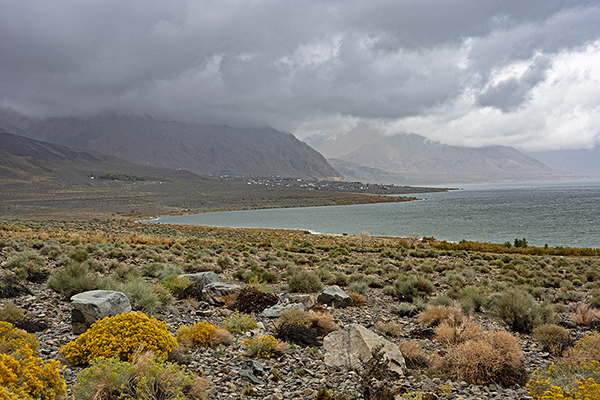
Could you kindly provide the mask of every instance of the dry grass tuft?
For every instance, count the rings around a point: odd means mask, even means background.
[[[454,318],[450,318],[443,321],[434,329],[435,339],[444,345],[454,345],[478,338],[482,333],[482,328],[478,324],[474,323],[468,318],[464,318],[457,322]]]
[[[226,345],[230,345],[234,342],[234,338],[232,334],[226,329],[222,328],[218,328],[214,331],[210,332],[209,337],[209,343],[213,345],[217,345],[221,344]]]
[[[427,355],[416,341],[401,341],[398,346],[405,360],[407,368],[414,369],[421,369],[429,367],[429,359]]]
[[[0,321],[11,321],[9,322],[24,321],[25,319],[25,314],[23,310],[12,302],[8,302],[0,311]]]
[[[309,327],[316,330],[319,335],[325,335],[331,332],[336,331],[340,329],[338,325],[335,322],[332,315],[325,313],[312,313],[310,317]]]
[[[418,315],[417,320],[418,322],[436,326],[440,324],[443,320],[452,319],[454,324],[458,323],[458,322],[465,318],[462,310],[456,307],[440,306],[434,305],[429,307]]]
[[[561,356],[569,348],[573,345],[573,341],[568,330],[560,326],[553,324],[546,324],[535,327],[532,333],[533,338],[539,342],[543,347],[544,350],[554,355]]]
[[[347,292],[348,296],[350,297],[352,301],[351,306],[358,307],[362,307],[366,303],[366,299],[365,296],[360,293],[352,291],[348,291],[350,292]]]
[[[585,304],[579,304],[575,311],[571,316],[571,318],[576,325],[590,327],[600,324],[600,310],[593,308],[589,305]]]
[[[402,333],[403,329],[403,327],[399,324],[392,321],[387,321],[389,322],[381,322],[376,325],[376,328],[387,335],[392,336],[398,336]]]
[[[507,387],[517,384],[523,385],[527,381],[528,375],[524,365],[525,359],[517,341],[509,332],[503,331],[484,333],[479,338],[449,347],[446,357],[436,357],[433,361],[432,371],[437,374],[456,381],[465,381],[473,384],[494,383]]]

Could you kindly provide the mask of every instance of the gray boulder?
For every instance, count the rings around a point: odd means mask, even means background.
[[[80,334],[84,332],[96,321],[109,316],[113,316],[131,311],[131,307],[128,297],[123,293],[114,291],[98,290],[93,290],[80,293],[71,297],[72,304],[71,317],[73,334]]]
[[[202,292],[203,297],[206,302],[213,306],[221,306],[225,305],[232,295],[236,295],[242,290],[241,286],[232,283],[220,282],[214,282],[205,285]]]
[[[267,318],[278,318],[281,312],[285,310],[297,309],[300,310],[306,310],[306,307],[301,303],[289,303],[286,305],[278,303],[274,306],[265,309],[260,315],[260,317]]]
[[[383,345],[383,350],[385,357],[389,362],[389,369],[402,376],[406,370],[405,361],[397,345],[396,345],[364,327],[358,324],[352,324],[343,329],[330,333],[323,339],[323,347],[325,352],[324,359],[327,366],[339,366],[351,369],[362,367],[362,363],[366,363],[372,356],[372,349],[377,346]]]
[[[317,303],[322,304],[333,306],[337,308],[343,308],[348,306],[352,303],[352,299],[337,285],[333,285],[325,288],[317,297]]]
[[[302,303],[307,310],[316,304],[314,297],[309,294],[289,294],[289,293],[281,296],[279,300],[278,304],[282,305],[286,305],[294,303]]]
[[[199,285],[202,290],[206,285],[211,283],[220,282],[218,275],[212,271],[207,272],[202,272],[193,274],[189,274],[181,275],[190,279],[194,283]]]

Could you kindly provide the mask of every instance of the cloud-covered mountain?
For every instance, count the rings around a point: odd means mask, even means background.
[[[97,151],[124,159],[133,164],[187,170],[200,175],[223,175],[265,177],[277,176],[318,180],[343,180],[342,176],[329,165],[323,156],[293,136],[270,128],[258,129],[241,129],[224,126],[193,125],[176,122],[157,121],[148,116],[142,117],[109,113],[90,118],[54,118],[48,119],[30,118],[4,109],[0,114],[0,125],[18,134],[52,143],[56,143],[75,148]]]
[[[349,180],[359,180],[369,182],[408,184],[456,183],[561,179],[575,178],[575,174],[552,169],[543,163],[518,151],[511,147],[503,146],[490,146],[475,148],[452,146],[429,140],[416,134],[407,134],[385,135],[373,132],[367,135],[359,131],[353,131],[331,140],[323,136],[311,136],[305,140],[328,158],[333,166]]]
[[[560,150],[555,150],[535,152],[527,152],[527,154],[541,161],[554,168],[581,174],[590,175],[600,175],[600,145],[596,145],[594,148],[588,149]]]

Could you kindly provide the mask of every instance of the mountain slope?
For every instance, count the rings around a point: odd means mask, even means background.
[[[537,159],[554,168],[586,175],[600,175],[600,145],[596,145],[593,149],[558,150],[531,152],[525,153]]]
[[[416,183],[457,183],[532,180],[575,178],[574,174],[555,170],[540,162],[510,147],[500,146],[490,146],[479,148],[471,148],[445,145],[414,134],[386,135],[358,130],[341,136],[333,140],[328,140],[322,137],[308,137],[306,141],[331,160],[332,164],[349,180],[361,179],[370,182],[381,182],[383,178],[387,178],[386,182],[399,184]],[[363,167],[377,169],[371,173]]]
[[[187,170],[200,175],[250,175],[260,177],[278,176],[316,180],[343,180],[342,176],[329,165],[323,156],[290,134],[283,133],[270,128],[260,129],[240,129],[224,126],[193,125],[174,122],[157,121],[148,116],[143,117],[106,114],[86,119],[80,118],[61,118],[41,119],[29,118],[8,110],[1,110],[0,115],[0,125],[14,132],[28,137],[72,147],[96,151],[116,156],[135,164]]]

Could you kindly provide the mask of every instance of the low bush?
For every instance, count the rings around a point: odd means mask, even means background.
[[[52,400],[66,397],[66,384],[60,373],[60,363],[55,360],[44,361],[37,353],[39,346],[35,336],[16,328],[9,323],[0,321],[0,399],[21,399]]]
[[[46,265],[45,259],[33,250],[25,250],[12,256],[5,264],[5,268],[13,271],[18,279],[22,281],[27,280],[36,283],[40,283],[45,282],[49,274],[45,269]]]
[[[398,336],[402,333],[403,329],[402,325],[392,321],[388,321],[386,322],[380,322],[375,325],[376,328],[380,331],[389,336]]]
[[[224,321],[223,326],[225,329],[232,333],[241,333],[249,331],[257,328],[258,326],[253,316],[236,311]]]
[[[157,291],[141,277],[132,274],[133,278],[122,281],[113,277],[102,280],[99,285],[102,289],[116,291],[124,293],[130,301],[132,309],[143,311],[147,313],[152,313],[160,309],[167,304],[162,303]]]
[[[591,327],[598,325],[600,325],[600,310],[593,308],[586,304],[579,304],[575,311],[571,317],[574,323],[580,326]]]
[[[176,333],[176,337],[179,344],[188,347],[195,347],[208,345],[211,332],[216,331],[216,327],[206,321],[202,321],[190,326],[181,326]]]
[[[47,286],[51,289],[67,298],[79,293],[91,290],[96,290],[99,286],[99,279],[97,275],[89,271],[88,264],[82,263],[73,263],[67,265],[50,276],[47,282]]]
[[[538,304],[529,293],[519,290],[511,290],[486,297],[485,306],[488,312],[495,317],[506,324],[513,332],[530,333],[535,327],[545,323],[554,323],[554,314],[552,306],[546,303]]]
[[[581,362],[600,361],[600,334],[586,336],[579,340],[575,346],[572,358],[574,361]]]
[[[287,322],[283,322],[275,325],[275,333],[278,339],[290,343],[306,347],[320,346],[321,344],[318,339],[319,333],[314,329],[312,329],[305,326]]]
[[[132,362],[121,361],[117,358],[99,358],[92,361],[90,366],[77,374],[73,391],[73,400],[114,400],[121,399],[144,400],[150,399],[173,400],[207,400],[209,384],[206,379],[197,377],[174,364],[163,362],[151,353],[142,353],[136,355]]]
[[[248,269],[241,268],[234,272],[233,277],[241,280],[247,283],[251,281],[269,283],[278,281],[278,275],[257,264],[254,264]]]
[[[134,354],[140,348],[146,351],[151,351],[155,353],[157,358],[161,360],[166,359],[169,353],[177,347],[177,341],[169,332],[165,324],[140,312],[131,312],[117,315],[113,317],[107,317],[94,323],[90,328],[76,339],[63,346],[60,351],[69,363],[76,365],[85,365],[95,358],[100,357],[110,358],[117,357],[123,361],[132,361]]]
[[[178,276],[184,273],[178,266],[170,264],[166,264],[158,262],[152,262],[142,266],[141,269],[143,275],[148,277],[152,277],[161,280],[169,276]]]
[[[461,321],[464,317],[464,315],[460,309],[455,307],[439,306],[430,306],[425,310],[420,313],[417,318],[417,321],[425,324],[437,326],[443,321],[450,318],[454,321]]]
[[[568,330],[560,326],[553,324],[543,324],[533,329],[532,334],[533,338],[539,342],[542,346],[543,350],[558,356],[562,355],[564,351],[573,345],[573,341]]]
[[[457,320],[451,317],[443,321],[434,329],[435,339],[445,346],[455,345],[478,338],[483,332],[482,327],[473,322],[468,318],[463,318],[461,317]]]
[[[184,275],[168,275],[160,280],[158,283],[167,289],[175,296],[179,298],[182,292],[187,288],[193,284],[192,280],[188,277]]]
[[[310,314],[306,311],[298,309],[290,309],[288,310],[284,310],[280,312],[278,320],[276,321],[276,325],[285,324],[292,324],[302,326],[308,326],[310,322],[311,318]]]
[[[411,317],[417,314],[417,310],[416,306],[410,303],[400,303],[398,304],[392,304],[388,307],[391,313],[396,314],[402,317]]]
[[[0,321],[7,321],[12,322],[21,321],[25,320],[25,315],[24,311],[13,303],[9,301],[4,307],[0,309]]]
[[[404,340],[399,343],[398,346],[404,358],[407,368],[413,369],[420,368],[427,368],[429,365],[429,358],[425,352],[417,342],[413,341],[408,341]]]
[[[420,276],[419,277],[411,276],[401,276],[394,282],[393,291],[391,294],[403,301],[411,301],[417,297],[424,297],[429,295],[435,290],[433,283],[426,279]]]
[[[364,295],[360,293],[359,293],[351,291],[347,292],[347,294],[351,299],[351,304],[349,305],[356,307],[362,307],[366,303],[366,299]]]
[[[600,398],[600,383],[595,383],[600,381],[600,364],[598,361],[584,362],[581,363],[562,360],[550,365],[547,370],[538,370],[533,373],[527,384],[529,390],[528,394],[535,399],[540,400],[568,399],[573,400],[588,400]]]
[[[524,367],[525,359],[517,341],[508,331],[495,331],[486,333],[473,340],[449,347],[447,354],[443,357],[436,357],[433,363],[432,370],[439,375],[457,381],[465,381],[472,384],[493,383],[506,387],[523,384],[527,381],[528,375]]]
[[[288,288],[290,292],[297,293],[315,293],[320,291],[324,288],[319,277],[315,272],[309,271],[305,269],[301,269],[292,273],[288,278]]]
[[[321,337],[331,332],[336,331],[340,329],[338,325],[335,322],[332,315],[322,312],[316,312],[310,315],[310,320],[308,326],[309,327],[317,331],[317,332]]]
[[[278,350],[278,341],[273,336],[269,335],[265,335],[263,336],[246,339],[243,343],[245,350],[245,354],[250,357],[269,358],[277,354]]]
[[[276,304],[279,300],[277,296],[271,293],[267,293],[258,289],[258,288],[252,285],[248,285],[238,294],[235,300],[228,308],[244,313],[261,313],[263,310]]]
[[[362,294],[363,295],[367,295],[369,286],[367,282],[361,281],[356,281],[351,283],[348,287],[348,291],[350,291]]]

